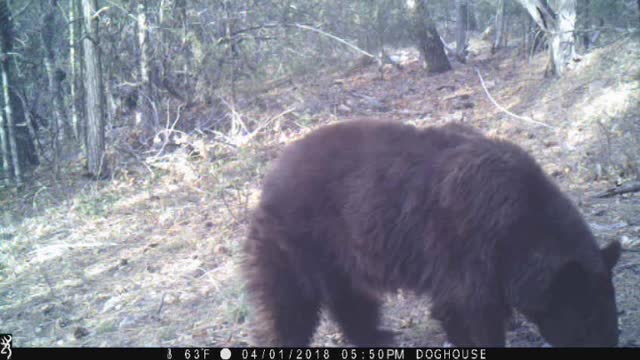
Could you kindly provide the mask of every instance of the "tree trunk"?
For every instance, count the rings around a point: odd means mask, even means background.
[[[30,138],[33,139],[33,143],[35,150],[34,154],[37,154],[41,156],[45,153],[44,152],[38,139],[36,131],[34,127],[34,120],[31,115],[29,109],[27,102],[25,98],[26,95],[22,94],[15,93],[16,97],[19,99],[22,110],[23,109],[22,113],[24,114],[25,118],[25,122]]]
[[[551,44],[551,49],[554,66],[554,74],[561,75],[565,72],[566,68],[575,58],[575,36],[574,34],[576,18],[576,0],[563,0],[559,2],[557,16],[558,19],[556,28],[556,32],[552,35]]]
[[[49,82],[49,88],[54,107],[54,111],[58,121],[58,126],[62,139],[65,139],[67,134],[71,131],[67,121],[67,114],[64,105],[62,86],[62,82],[66,75],[57,67],[56,60],[56,55],[53,47],[53,35],[56,31],[55,26],[55,14],[57,9],[53,3],[47,14],[43,16],[43,26],[41,34],[45,55],[45,65]]]
[[[511,35],[511,19],[514,17],[510,17],[508,13],[507,13],[505,8],[503,19],[502,42],[501,48],[507,48],[509,45],[509,39]]]
[[[181,27],[181,42],[183,46],[181,53],[183,60],[183,71],[184,87],[187,89],[191,89],[190,75],[192,74],[192,58],[191,41],[189,41],[189,19],[187,15],[187,7],[186,0],[176,0],[175,8],[177,12],[177,17]]]
[[[149,42],[149,26],[147,18],[147,7],[146,0],[138,0],[137,15],[138,44],[140,52],[139,67],[139,83],[138,92],[139,106],[136,107],[136,126],[142,129],[143,135],[143,142],[147,142],[153,139],[155,128],[152,115],[151,100],[152,102],[151,89],[151,68],[150,64],[151,50]]]
[[[528,58],[528,54],[530,46],[531,38],[531,18],[528,13],[525,11],[520,14],[520,19],[522,27],[522,53],[524,58]]]
[[[456,45],[456,56],[461,63],[466,62],[467,48],[467,40],[468,6],[467,0],[457,0],[456,4],[457,8],[457,14]]]
[[[53,109],[54,119],[51,123],[52,135],[54,172],[56,176],[59,174],[60,136],[64,140],[66,137],[65,131],[66,113],[64,109],[61,88],[60,84],[62,80],[61,76],[56,68],[56,64],[55,53],[53,49],[53,37],[55,33],[55,4],[50,4],[47,13],[42,17],[41,42],[44,54],[44,62],[48,80],[48,84],[49,96],[53,104]]]
[[[83,39],[84,63],[84,78],[86,94],[86,117],[87,121],[86,132],[86,146],[88,171],[91,176],[98,178],[102,178],[107,175],[107,168],[104,159],[104,111],[100,53],[98,19],[96,15],[97,9],[97,0],[82,0],[82,8],[84,21],[84,25],[86,33]]]
[[[495,35],[494,42],[492,48],[492,53],[494,53],[503,46],[504,39],[505,21],[505,0],[498,0],[496,12],[495,25]]]
[[[467,20],[468,30],[471,31],[478,31],[479,28],[476,16],[476,12],[475,1],[473,0],[469,0],[468,3]]]
[[[22,183],[21,165],[18,156],[18,148],[16,138],[15,124],[13,104],[10,93],[11,84],[9,77],[9,73],[10,57],[9,53],[12,49],[13,39],[13,25],[9,7],[6,0],[0,0],[0,83],[2,87],[2,93],[4,109],[0,109],[0,112],[5,111],[0,116],[2,132],[0,136],[2,136],[3,166],[8,175],[8,179],[12,178],[19,187]]]
[[[0,67],[3,99],[4,101],[4,113],[6,120],[6,124],[8,131],[9,152],[11,156],[11,167],[16,185],[21,187],[22,181],[21,165],[18,156],[18,148],[16,139],[15,122],[10,93],[10,85],[8,73],[8,68],[9,62],[7,52],[2,44],[4,39],[0,39],[0,58],[4,58],[0,63]]]
[[[424,66],[428,74],[438,74],[452,69],[444,50],[444,46],[433,21],[428,11],[427,7],[426,0],[417,0],[413,12],[414,24],[419,50],[424,61]]]
[[[585,48],[585,50],[588,50],[590,46],[590,37],[591,35],[589,31],[591,28],[591,21],[590,6],[591,8],[590,0],[585,0],[584,3],[584,13],[583,15],[585,32],[582,35],[583,44]]]
[[[81,136],[81,131],[77,104],[78,98],[78,92],[77,88],[78,78],[78,66],[77,45],[79,30],[79,19],[77,15],[77,0],[69,0],[69,49],[70,77],[71,115],[71,119],[72,127],[75,139],[79,140]]]
[[[233,10],[234,10],[233,6],[234,2],[229,0],[225,0],[222,2],[225,15],[225,19],[224,23],[225,29],[225,36],[228,40],[230,62],[231,64],[231,93],[232,105],[235,105],[237,101],[237,82],[240,69],[238,43],[236,39],[234,39],[232,35],[235,30],[237,20]],[[237,124],[234,121],[232,125]]]
[[[572,62],[575,57],[575,45],[574,34],[576,15],[576,0],[557,0],[557,11],[554,11],[549,5],[546,0],[517,0],[526,9],[542,30],[546,32],[550,39],[549,54],[550,52],[550,66],[549,73],[560,76],[564,73],[568,65]]]
[[[3,181],[7,184],[11,184],[11,169],[9,155],[10,155],[8,134],[5,130],[6,128],[6,124],[4,116],[4,112],[2,108],[0,108],[0,150],[2,157],[2,169],[5,174],[7,174]]]
[[[76,47],[77,59],[77,82],[76,80],[77,89],[76,93],[77,97],[76,101],[78,114],[78,123],[81,147],[83,152],[87,154],[87,120],[86,103],[85,74],[85,64],[84,47],[82,42],[85,35],[82,0],[73,0],[75,4],[77,23],[76,31],[77,35]]]
[[[444,15],[443,28],[444,28],[443,32],[445,36],[449,34],[449,21],[451,17],[450,14],[450,1],[445,1],[444,4]],[[427,4],[427,0],[414,0],[418,3],[424,1],[425,3],[424,5],[426,8]],[[420,6],[420,4],[417,4],[417,6]]]
[[[4,83],[3,79],[7,76],[4,72],[4,62],[8,60],[8,55],[5,55],[5,51],[4,49],[9,47],[11,43],[8,38],[11,36],[12,29],[10,19],[9,9],[6,0],[0,0],[0,70],[3,74],[0,74],[0,86],[4,89]],[[2,168],[6,175],[4,183],[11,184],[13,171],[11,164],[11,159],[10,144],[8,130],[8,119],[5,118],[4,113],[4,105],[0,109],[0,150],[2,157]],[[0,104],[6,104],[4,98],[4,90],[0,94]]]

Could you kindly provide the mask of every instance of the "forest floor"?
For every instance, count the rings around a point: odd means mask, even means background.
[[[82,165],[73,160],[56,180],[47,169],[37,171],[29,191],[0,198],[0,333],[13,333],[15,346],[242,346],[250,343],[249,308],[237,268],[241,256],[240,248],[247,229],[247,213],[259,197],[260,178],[285,144],[326,123],[354,119],[387,119],[424,126],[452,121],[466,122],[493,136],[510,139],[527,149],[578,205],[602,244],[614,239],[623,241],[624,251],[615,272],[622,346],[640,346],[640,195],[636,193],[601,199],[592,196],[632,177],[630,173],[607,173],[607,166],[587,156],[606,145],[610,149],[625,134],[619,129],[604,146],[597,139],[597,125],[624,117],[640,120],[640,41],[628,38],[588,53],[563,80],[544,79],[545,55],[539,54],[529,63],[512,48],[491,56],[479,39],[472,43],[469,64],[454,63],[453,71],[430,77],[422,72],[415,51],[399,50],[404,69],[386,68],[383,81],[374,65],[319,76],[296,78],[284,85],[259,94],[251,108],[236,115],[250,127],[267,123],[254,138],[228,136],[223,143],[190,136],[164,154],[120,163],[116,178],[98,183],[81,179]],[[446,338],[438,323],[429,318],[429,299],[401,292],[388,295],[384,310],[384,325],[399,332],[397,342],[401,346],[440,346]],[[511,346],[541,346],[542,340],[533,326],[517,316],[509,327],[508,341]],[[313,342],[318,346],[347,345],[336,325],[325,316]],[[480,71],[489,91],[501,105],[516,113],[547,123],[549,128],[506,116],[487,98],[474,67]]]

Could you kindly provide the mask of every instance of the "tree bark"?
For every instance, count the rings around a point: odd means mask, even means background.
[[[56,66],[55,52],[53,48],[53,37],[55,33],[55,3],[50,3],[46,14],[42,17],[41,42],[44,54],[44,62],[48,81],[49,95],[53,104],[54,119],[51,123],[53,151],[53,160],[54,172],[57,177],[59,173],[60,138],[65,139],[66,135],[65,131],[66,113],[63,104],[61,84],[61,77]]]
[[[184,87],[187,89],[191,89],[190,74],[192,74],[192,59],[191,41],[189,41],[189,19],[187,15],[187,7],[186,0],[176,0],[175,9],[178,20],[181,27],[181,42],[183,46],[181,53],[183,60]]]
[[[502,48],[504,41],[505,19],[505,0],[498,0],[496,12],[495,25],[495,35],[494,42],[492,48],[492,53],[495,53],[498,49]]]
[[[147,16],[147,4],[146,0],[138,0],[137,13],[138,46],[140,51],[139,68],[139,81],[138,94],[139,104],[135,113],[137,127],[142,129],[144,142],[151,141],[154,135],[155,128],[153,120],[151,104],[152,99],[151,88],[151,67],[150,65],[151,51],[149,40],[149,26]]]
[[[84,61],[84,78],[86,94],[86,117],[87,121],[86,132],[86,145],[88,172],[92,176],[96,178],[102,178],[107,175],[107,168],[104,159],[104,151],[105,147],[104,138],[104,112],[103,93],[101,71],[101,57],[99,43],[99,33],[97,13],[97,0],[82,0],[82,4],[85,32],[83,39]]]
[[[240,67],[238,43],[236,39],[234,39],[232,35],[235,31],[236,24],[237,20],[234,14],[233,1],[227,0],[223,0],[222,3],[225,16],[224,24],[225,28],[225,36],[229,41],[229,55],[231,66],[231,95],[232,103],[234,106],[237,101],[237,79],[238,81]],[[237,124],[234,121],[232,125]]]
[[[18,148],[16,139],[15,122],[10,92],[10,85],[8,73],[8,57],[7,52],[4,46],[0,45],[0,57],[4,58],[0,63],[0,75],[1,79],[4,104],[4,113],[6,120],[6,126],[8,130],[8,134],[9,152],[11,156],[11,170],[12,168],[15,183],[18,187],[22,185],[22,175],[21,166],[18,155]],[[0,39],[0,44],[4,42]]]
[[[6,0],[0,0],[0,23],[0,70],[2,73],[0,76],[0,86],[4,89],[4,83],[3,79],[7,76],[4,73],[4,62],[8,61],[8,57],[5,53],[5,48],[9,47],[11,42],[6,38],[10,37],[12,29],[9,22],[10,16],[8,6]],[[0,150],[2,153],[2,169],[7,174],[5,178],[5,183],[10,184],[11,182],[13,171],[11,164],[11,156],[8,131],[8,119],[5,118],[4,106],[0,108]],[[0,95],[0,100],[4,99],[4,90]],[[4,104],[6,100],[0,102]]]
[[[467,0],[457,0],[456,7],[457,5],[457,13],[456,46],[456,56],[461,63],[466,62],[467,48],[467,38],[468,16],[468,4]]]
[[[583,44],[585,48],[585,50],[588,50],[591,44],[590,43],[590,38],[591,34],[588,32],[591,28],[591,11],[590,6],[591,8],[590,0],[584,0],[584,12],[582,16],[583,16],[584,22],[584,27],[587,31],[583,33],[582,36]]]
[[[546,0],[517,0],[529,13],[541,29],[546,32],[550,39],[549,53],[550,55],[550,66],[549,73],[560,76],[564,73],[568,65],[572,62],[575,57],[575,44],[574,35],[576,15],[576,0],[558,0],[557,11],[551,8]]]
[[[9,53],[12,49],[13,39],[13,24],[8,4],[6,0],[0,0],[0,32],[0,83],[2,86],[2,94],[4,105],[4,115],[2,116],[3,138],[3,166],[9,175],[8,178],[13,177],[16,185],[20,186],[22,183],[21,165],[18,156],[18,148],[16,138],[16,131],[14,115],[13,103],[10,92],[11,84],[9,77],[9,73],[10,57]],[[3,132],[6,126],[7,133]],[[11,161],[9,166],[9,157]]]
[[[6,127],[6,124],[3,111],[0,107],[0,150],[2,157],[2,168],[3,172],[8,175],[4,179],[5,184],[11,184],[11,168],[9,156],[9,141],[7,132],[5,131]]]
[[[428,74],[435,74],[445,72],[452,69],[450,63],[445,53],[443,44],[427,8],[426,0],[416,0],[413,17],[416,36],[419,50],[424,61],[424,66]]]
[[[520,16],[521,20],[522,30],[522,39],[521,43],[522,49],[522,54],[523,52],[525,58],[527,58],[528,51],[529,45],[529,41],[530,17],[527,12],[523,12]]]
[[[79,19],[77,15],[77,0],[69,0],[69,46],[70,80],[71,112],[71,123],[75,139],[78,140],[81,138],[81,131],[77,104],[78,98],[78,92],[77,85],[79,76],[78,67],[77,45],[79,30]]]
[[[469,0],[468,3],[468,11],[467,13],[468,19],[467,23],[469,32],[470,31],[478,31],[478,24],[476,16],[476,9],[474,0]]]
[[[56,11],[55,2],[50,5],[47,13],[42,17],[43,25],[41,33],[42,44],[45,55],[45,65],[48,77],[50,94],[53,101],[54,108],[54,112],[57,118],[58,126],[62,139],[65,139],[67,134],[70,130],[67,120],[67,114],[64,105],[63,93],[61,84],[64,79],[65,75],[57,66],[56,61],[56,54],[53,48],[53,36],[56,32],[55,23],[55,15]]]

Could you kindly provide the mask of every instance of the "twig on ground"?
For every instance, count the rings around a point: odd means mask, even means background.
[[[160,314],[163,308],[165,302],[164,301],[166,294],[167,293],[163,293],[161,297],[160,305],[159,306],[156,312],[156,314]]]
[[[613,196],[627,193],[640,192],[640,182],[634,181],[621,185],[617,187],[608,189],[601,193],[594,196],[594,198],[608,198]]]
[[[118,150],[123,151],[131,155],[135,160],[141,164],[148,170],[151,175],[151,176],[155,178],[155,174],[153,170],[135,151],[128,143],[124,142],[121,144],[124,146],[116,146],[114,147]]]
[[[474,68],[480,80],[482,86],[486,94],[489,99],[498,109],[514,118],[553,129],[556,129],[556,127],[547,124],[539,121],[537,121],[528,117],[521,116],[513,113],[497,103],[497,102],[492,96],[489,92],[479,71],[478,68]]]
[[[239,216],[233,211],[230,205],[227,201],[226,196],[224,190],[220,191],[220,197],[222,200],[225,207],[229,214],[234,220],[237,224],[242,224],[243,222]]]

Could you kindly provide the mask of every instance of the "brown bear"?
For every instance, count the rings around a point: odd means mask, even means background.
[[[391,344],[391,332],[379,328],[381,292],[406,289],[431,295],[433,317],[441,322],[450,342],[457,346],[505,346],[505,322],[515,308],[537,325],[542,336],[553,346],[616,346],[618,341],[617,311],[611,273],[621,251],[617,241],[601,250],[578,210],[525,151],[510,142],[492,139],[461,123],[421,129],[412,126],[386,122],[357,121],[325,126],[287,147],[264,180],[261,201],[253,213],[245,248],[246,260],[243,266],[249,292],[257,308],[256,346],[307,346],[318,324],[321,307],[326,307],[349,341],[358,347]]]

